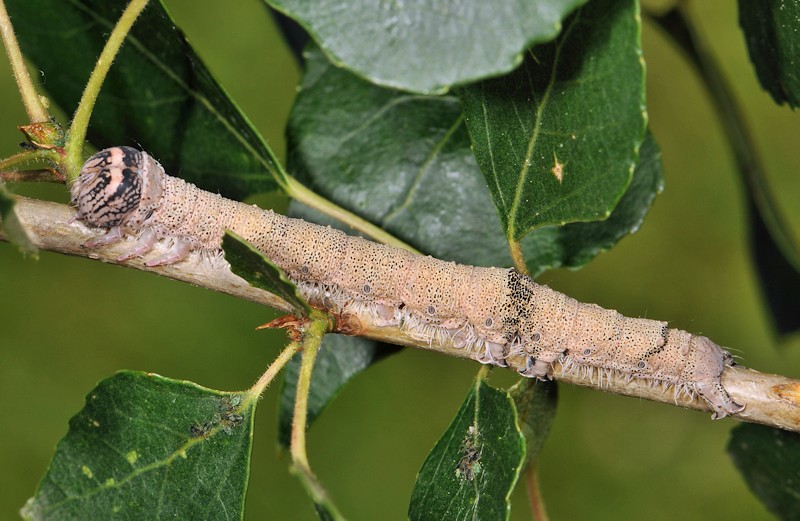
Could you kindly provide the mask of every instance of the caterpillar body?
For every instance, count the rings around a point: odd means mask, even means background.
[[[106,149],[88,159],[70,192],[77,207],[77,218],[90,225],[108,229],[105,234],[87,243],[88,248],[115,242],[132,235],[137,240],[121,260],[146,255],[159,240],[168,239],[172,245],[165,255],[147,262],[149,266],[181,262],[192,251],[219,251],[224,230],[229,228],[246,239],[284,270],[308,300],[334,312],[351,306],[371,315],[378,325],[404,327],[416,338],[433,343],[446,339],[474,353],[479,361],[505,367],[508,356],[524,356],[523,377],[552,378],[552,364],[559,360],[566,369],[614,372],[675,388],[675,394],[699,395],[711,406],[715,419],[741,412],[745,407],[734,402],[721,383],[721,374],[733,361],[730,354],[707,338],[669,327],[666,322],[628,317],[592,304],[583,304],[512,269],[476,267],[447,262],[401,250],[221,197],[165,173],[160,164],[148,154],[126,146]]]

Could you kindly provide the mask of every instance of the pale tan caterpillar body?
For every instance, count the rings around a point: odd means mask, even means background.
[[[668,327],[666,322],[628,317],[592,304],[584,304],[540,284],[512,269],[467,266],[418,255],[244,204],[200,189],[180,179],[166,175],[160,164],[147,154],[126,146],[103,150],[89,159],[71,190],[81,221],[109,230],[106,234],[86,244],[92,246],[114,242],[131,235],[138,239],[124,259],[145,255],[162,239],[171,240],[171,250],[148,265],[169,264],[183,260],[192,250],[219,251],[224,229],[231,229],[254,245],[287,273],[308,300],[334,312],[353,305],[385,326],[403,326],[417,338],[433,343],[445,340],[476,353],[479,361],[504,366],[509,356],[525,356],[526,368],[519,372],[526,377],[550,378],[554,361],[574,371],[596,371],[600,378],[613,372],[676,388],[674,392],[700,396],[708,402],[717,418],[743,411],[743,407],[732,400],[719,380],[725,365],[732,365],[732,356],[707,338]]]

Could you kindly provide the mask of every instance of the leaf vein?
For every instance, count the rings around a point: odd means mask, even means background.
[[[542,119],[557,78],[560,58],[562,50],[578,20],[579,13],[572,20],[569,27],[565,28],[557,45],[553,61],[551,76],[536,110],[532,135],[528,143],[528,147],[522,163],[511,209],[509,213],[507,236],[517,240],[516,221],[523,195],[523,189],[532,164],[532,158],[542,124]],[[531,84],[530,71],[526,69]]]

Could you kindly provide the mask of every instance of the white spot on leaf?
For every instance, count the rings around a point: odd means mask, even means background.
[[[551,169],[551,173],[555,176],[559,183],[563,182],[565,164],[559,161],[556,154],[554,152],[554,165]]]

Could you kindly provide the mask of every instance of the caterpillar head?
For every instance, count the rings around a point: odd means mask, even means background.
[[[161,178],[165,175],[162,166],[146,153],[130,147],[123,146],[105,149],[90,157],[84,165],[78,179],[71,187],[72,202],[77,206],[77,217],[89,225],[106,228],[124,225],[137,226],[150,216],[159,203],[162,195]]]

